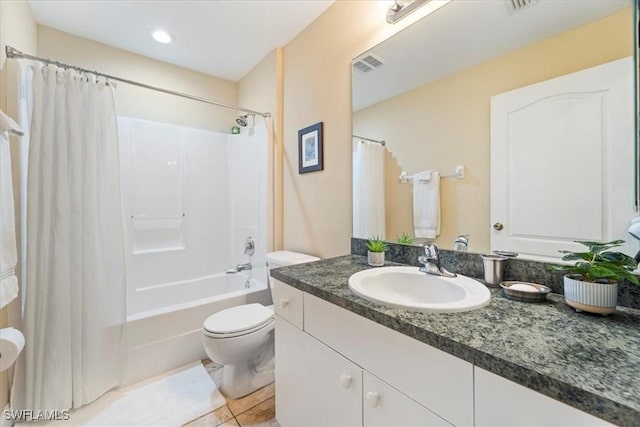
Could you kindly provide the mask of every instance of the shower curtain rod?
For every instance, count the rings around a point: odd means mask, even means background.
[[[362,140],[371,142],[378,143],[384,146],[386,145],[386,141],[382,140],[378,140],[370,138],[360,136],[356,135],[352,135],[352,137]]]
[[[26,54],[8,45],[5,48],[7,58],[14,59],[27,59],[41,62],[46,64],[50,64],[69,69],[73,69],[80,72],[90,73],[99,76],[115,81],[124,83],[184,98],[193,100],[246,113],[259,115],[265,118],[271,117],[270,112],[260,112],[215,101],[204,98],[191,95],[158,87],[130,80],[101,73],[80,67],[55,61],[48,59]]]

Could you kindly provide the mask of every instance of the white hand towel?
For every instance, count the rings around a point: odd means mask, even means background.
[[[22,130],[12,118],[8,116],[0,108],[0,133],[9,132],[19,136],[23,136],[24,134]]]
[[[414,224],[414,233],[416,238],[436,238],[440,232],[440,177],[439,172],[431,171],[424,171],[414,175],[413,180],[413,202]]]
[[[0,309],[16,297],[18,293],[18,282],[14,272],[17,261],[16,236],[14,212],[14,205],[11,168],[11,156],[9,142],[7,135],[9,130],[19,130],[16,124],[0,110],[0,150]]]

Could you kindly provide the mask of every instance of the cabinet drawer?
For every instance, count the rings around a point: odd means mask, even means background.
[[[273,280],[274,292],[274,301],[273,301],[275,313],[288,321],[300,329],[303,329],[303,292],[277,280]]]
[[[475,378],[475,416],[476,426],[498,427],[559,426],[613,426],[612,424],[530,389],[475,366],[474,372]]]
[[[313,296],[304,293],[304,327],[307,332],[392,386],[416,401],[450,423],[459,426],[473,426],[473,365],[460,359]]]

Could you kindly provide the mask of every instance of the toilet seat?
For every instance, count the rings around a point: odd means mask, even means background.
[[[220,311],[210,316],[204,321],[203,328],[203,333],[209,337],[218,338],[226,338],[235,337],[252,333],[268,326],[274,322],[274,312],[260,304],[254,303],[234,307]]]

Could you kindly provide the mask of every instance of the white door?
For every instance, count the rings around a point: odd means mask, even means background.
[[[494,96],[491,101],[491,249],[514,251],[535,258],[558,258],[560,249],[572,250],[582,248],[574,240],[606,241],[616,239],[628,240],[624,252],[635,256],[638,246],[625,232],[634,213],[634,112],[633,59],[629,57]]]

